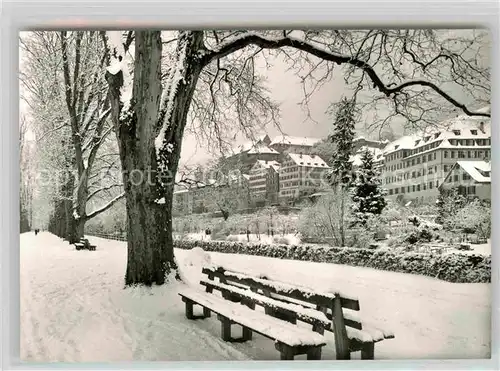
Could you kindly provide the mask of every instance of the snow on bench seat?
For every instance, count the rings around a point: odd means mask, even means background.
[[[297,313],[303,320],[320,322],[324,327],[328,327],[331,323],[324,313],[321,312],[312,308],[302,307],[304,306],[284,302],[273,299],[254,292],[248,289],[249,288],[244,289],[221,283],[202,279],[200,283],[205,286],[211,286],[223,290],[229,291],[270,307],[279,308],[291,311]]]
[[[229,319],[233,322],[287,345],[292,347],[301,346],[321,346],[326,345],[325,338],[321,335],[310,330],[300,327],[253,310],[247,307],[237,303],[233,303],[209,293],[190,288],[184,288],[178,294],[212,311]]]

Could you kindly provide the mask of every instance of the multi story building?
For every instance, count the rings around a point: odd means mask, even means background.
[[[440,125],[443,129],[436,129],[409,136],[405,136],[387,145],[384,149],[384,163],[382,176],[384,186],[388,191],[388,198],[392,199],[409,200],[420,202],[432,202],[436,200],[439,193],[438,189],[451,169],[457,161],[472,160],[486,160],[490,159],[491,137],[490,121],[483,118],[476,118],[461,116],[455,119],[446,121]]]
[[[257,160],[253,167],[250,169],[249,178],[249,188],[252,204],[258,206],[262,206],[266,204],[278,203],[279,183],[279,176],[280,164],[276,161],[271,161]]]
[[[383,141],[379,141],[368,139],[362,136],[359,136],[354,139],[353,140],[353,152],[359,152],[360,149],[365,148],[372,148],[381,150],[390,142],[387,140]]]
[[[254,165],[257,160],[274,161],[278,160],[281,154],[276,150],[270,147],[271,140],[268,135],[266,135],[259,138],[255,141],[250,141],[238,146],[235,153],[225,159],[222,170],[227,171],[238,169],[247,175],[250,169]]]
[[[283,135],[276,137],[270,142],[269,147],[275,150],[281,154],[292,153],[306,153],[317,143],[322,140],[318,138],[304,137],[299,137]],[[284,155],[280,158],[283,159]]]
[[[324,181],[326,174],[330,168],[318,155],[314,156],[302,154],[288,153],[285,157],[280,168],[279,181],[279,199],[285,202],[312,194],[322,189],[325,185]]]
[[[457,161],[448,173],[439,188],[450,190],[456,187],[459,193],[469,198],[478,198],[482,200],[491,200],[491,162],[483,161]]]

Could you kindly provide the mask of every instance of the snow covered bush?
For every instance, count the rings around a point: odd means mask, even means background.
[[[491,234],[491,207],[477,199],[469,202],[459,209],[455,211],[455,213],[446,217],[445,221],[448,227],[452,230],[460,230],[464,233],[476,233],[480,239],[488,239]]]
[[[301,242],[300,236],[294,235],[289,235],[285,236],[274,236],[273,239],[273,243],[277,244],[288,245],[299,245]]]
[[[381,270],[424,275],[441,279],[449,282],[472,283],[486,283],[491,282],[491,256],[487,256],[472,254],[440,254],[407,252],[390,249],[383,249],[345,248],[309,245],[273,245],[254,243],[244,243],[224,241],[174,241],[175,248],[190,250],[194,247],[200,247],[205,251],[210,251],[223,253],[255,255],[269,257],[307,261],[368,267]]]

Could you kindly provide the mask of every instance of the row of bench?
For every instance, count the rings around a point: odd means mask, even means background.
[[[95,251],[96,249],[96,245],[92,245],[89,241],[88,239],[82,238],[81,237],[80,241],[74,244],[77,251],[78,250],[84,250]]]
[[[333,333],[335,339],[336,359],[349,360],[352,352],[361,351],[361,359],[374,359],[374,344],[385,339],[394,338],[394,334],[390,331],[376,327],[362,320],[356,312],[360,311],[359,301],[340,292],[330,293],[319,293],[307,288],[271,280],[264,276],[256,277],[244,273],[227,270],[223,267],[205,267],[201,270],[204,276],[200,283],[203,290],[187,287],[178,292],[185,304],[185,313],[187,318],[192,320],[210,317],[212,312],[216,314],[221,323],[221,334],[224,341],[242,342],[251,340],[253,331],[273,340],[282,360],[293,360],[296,355],[306,354],[308,360],[320,360],[322,347],[326,345],[325,331]],[[234,323],[242,327],[242,337],[234,339],[231,335],[231,327]],[[194,304],[203,307],[203,315],[194,315]]]

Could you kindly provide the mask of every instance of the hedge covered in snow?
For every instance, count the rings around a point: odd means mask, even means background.
[[[355,248],[342,248],[323,246],[301,245],[295,246],[254,244],[226,241],[195,241],[175,240],[174,247],[182,249],[191,249],[199,246],[206,251],[226,253],[244,254],[278,258],[359,266],[396,272],[419,274],[438,278],[449,282],[462,283],[489,283],[491,279],[491,257],[479,255],[449,254],[403,253],[389,250],[374,250]]]

